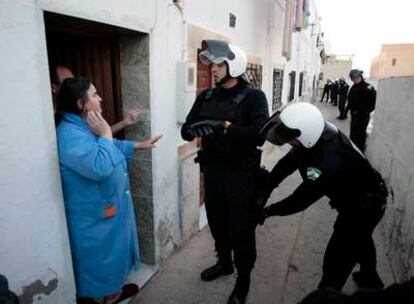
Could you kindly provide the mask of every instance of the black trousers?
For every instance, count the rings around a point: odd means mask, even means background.
[[[350,138],[354,144],[358,147],[360,151],[364,153],[365,149],[366,135],[366,131],[370,118],[370,114],[366,112],[351,112],[351,121],[350,134]]]
[[[208,221],[211,232],[215,242],[215,249],[219,258],[224,260],[231,259],[231,253],[234,252],[234,263],[238,271],[250,272],[254,265],[256,258],[256,248],[255,229],[257,225],[257,210],[256,206],[257,184],[257,171],[253,168],[248,169],[214,164],[205,164],[203,167],[204,172],[205,192],[205,203]]]
[[[346,118],[346,110],[345,112],[346,106],[346,101],[347,97],[342,95],[339,95],[339,105],[338,103],[339,113],[340,113],[339,116],[341,118]]]
[[[338,102],[338,94],[335,94],[331,93],[331,103],[336,106]]]
[[[377,274],[376,267],[377,261],[375,244],[372,235],[375,228],[383,216],[385,211],[385,199],[372,198],[364,200],[363,205],[364,206],[351,211],[340,211],[334,226],[334,231],[329,241],[325,252],[323,264],[323,275],[318,288],[324,288],[329,287],[337,290],[341,290],[354,267],[358,262],[360,265],[360,271],[368,275]]]
[[[329,100],[330,95],[330,91],[328,90],[324,90],[322,96],[321,100],[320,101],[320,102],[324,102],[323,101],[326,94],[327,99],[326,97],[326,102],[330,101]]]

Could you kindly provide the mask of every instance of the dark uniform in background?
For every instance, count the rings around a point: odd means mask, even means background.
[[[330,97],[331,84],[329,79],[328,81],[327,79],[327,81],[324,86],[323,88],[323,92],[320,102],[324,102],[323,101],[326,95],[326,102],[328,102]]]
[[[349,86],[345,81],[342,77],[339,81],[339,102],[338,106],[340,115],[336,118],[342,120],[347,119],[346,110],[346,104],[348,96]]]
[[[365,157],[354,146],[346,136],[330,123],[325,122],[322,134],[314,146],[307,148],[300,144],[294,146],[291,151],[278,162],[271,172],[269,183],[273,188],[298,169],[304,181],[291,195],[279,202],[266,207],[263,214],[265,218],[273,215],[284,216],[294,214],[302,211],[325,195],[329,198],[331,207],[339,212],[334,227],[334,231],[326,248],[323,264],[323,275],[318,287],[328,287],[341,290],[357,262],[360,266],[360,271],[354,273],[354,280],[362,287],[383,287],[382,282],[376,270],[376,250],[372,235],[375,228],[384,214],[387,192],[385,184],[379,173],[373,169]],[[307,132],[298,128],[301,133]],[[287,126],[295,130],[295,126]],[[304,118],[306,113],[301,114]]]
[[[233,262],[232,253],[234,253],[234,263],[238,273],[238,279],[242,284],[236,283],[236,290],[238,285],[238,299],[229,301],[229,303],[244,303],[250,283],[250,273],[254,266],[256,257],[255,229],[257,225],[257,218],[258,210],[256,206],[257,192],[257,177],[261,159],[261,151],[256,147],[264,144],[264,138],[259,136],[259,131],[268,118],[268,105],[265,95],[262,91],[251,88],[243,78],[239,77],[236,85],[230,88],[219,87],[204,91],[197,98],[182,127],[181,133],[184,140],[190,141],[194,139],[194,127],[198,126],[198,134],[202,136],[201,149],[198,158],[201,168],[204,173],[205,201],[208,223],[215,242],[215,248],[218,258],[218,263],[202,272],[201,278],[206,281],[214,280],[220,275],[233,273]],[[232,123],[227,129],[223,126],[224,121]],[[209,128],[216,129],[213,134]]]
[[[335,106],[337,106],[338,100],[339,82],[336,80],[331,83],[331,103]]]
[[[366,135],[366,131],[370,118],[370,113],[375,110],[376,96],[376,91],[374,87],[363,79],[361,70],[352,70],[350,74],[351,79],[360,77],[360,82],[353,85],[349,91],[347,108],[346,112],[351,111],[351,117],[350,138],[360,150],[363,154],[365,150]]]

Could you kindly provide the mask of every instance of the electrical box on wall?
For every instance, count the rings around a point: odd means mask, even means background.
[[[196,84],[197,80],[196,67],[196,63],[188,62],[178,62],[178,74],[177,81],[178,79],[177,102],[177,121],[180,123],[184,123],[185,119],[191,108],[195,100],[196,96]]]

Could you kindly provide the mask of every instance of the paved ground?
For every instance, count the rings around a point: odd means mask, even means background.
[[[269,303],[282,304],[295,304],[311,291],[315,289],[321,276],[321,265],[325,247],[332,231],[332,226],[337,212],[330,209],[325,197],[302,213],[287,217],[274,217],[267,220],[265,224],[257,229],[257,239],[258,257],[255,269],[252,274],[252,283],[247,303],[254,303],[265,304]],[[158,273],[130,303],[135,304],[162,304],[166,303],[187,304],[208,304],[225,303],[234,285],[235,275],[220,278],[212,282],[203,282],[199,277],[201,270],[215,262],[212,239],[208,227],[199,233],[183,248],[171,256]],[[377,229],[375,235],[378,250],[379,272],[387,285],[394,281],[382,244],[381,229]],[[271,201],[275,202],[287,196],[300,182],[299,174],[295,174],[280,185],[272,194]],[[288,147],[277,148],[266,145],[263,162],[269,169],[288,151]],[[339,114],[335,107],[317,102],[325,117],[347,133],[349,128],[349,121],[339,121],[334,118]],[[345,287],[345,291],[353,291],[356,287],[350,279]]]

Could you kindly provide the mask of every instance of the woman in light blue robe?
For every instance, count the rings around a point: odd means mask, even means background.
[[[135,149],[146,149],[153,148],[155,143],[161,136],[155,137],[143,142],[137,142],[113,139],[109,126],[101,115],[101,99],[92,83],[87,78],[75,77],[64,81],[57,97],[59,115],[57,129],[58,149],[63,190],[78,298],[105,298],[105,303],[118,303],[127,275],[140,264],[140,257],[135,219],[126,161],[131,160]]]

